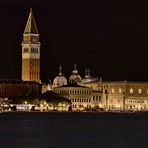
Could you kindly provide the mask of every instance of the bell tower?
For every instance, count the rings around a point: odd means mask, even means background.
[[[40,82],[40,48],[39,35],[35,20],[33,14],[32,9],[30,9],[30,12],[26,25],[23,35],[22,50],[22,80],[25,81],[33,81]]]

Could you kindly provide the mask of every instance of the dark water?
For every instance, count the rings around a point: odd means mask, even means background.
[[[148,148],[148,114],[134,115],[119,115],[109,114],[87,113],[2,113],[0,116],[0,148],[144,148]]]

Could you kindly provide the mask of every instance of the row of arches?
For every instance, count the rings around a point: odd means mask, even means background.
[[[133,88],[130,88],[129,91],[130,94],[133,94],[135,92]],[[139,94],[142,94],[142,89],[140,88],[137,90],[135,91]],[[120,88],[118,89],[118,93],[121,93],[119,94],[124,93],[124,90]],[[111,90],[111,93],[115,93],[115,89],[113,87]],[[148,91],[147,89],[147,93],[148,95]]]

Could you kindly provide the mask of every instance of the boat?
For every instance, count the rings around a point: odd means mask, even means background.
[[[13,107],[17,108],[16,109],[16,111],[31,111],[34,106],[35,105],[29,104],[13,104]]]

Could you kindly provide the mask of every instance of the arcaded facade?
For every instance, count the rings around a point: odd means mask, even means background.
[[[99,108],[99,105],[102,100],[102,93],[98,91],[95,91],[88,87],[78,85],[74,84],[69,84],[71,85],[67,85],[58,87],[54,87],[53,90],[56,93],[70,100],[71,100],[72,106],[72,110],[84,110],[94,108]]]
[[[148,83],[146,82],[136,82],[118,81],[112,81],[108,82],[98,82],[92,83],[94,82],[82,84],[81,82],[81,85],[89,87],[95,90],[99,89],[102,90],[103,94],[103,100],[100,107],[105,109],[106,110],[120,110],[131,111],[129,110],[136,111],[141,111],[148,110]]]

